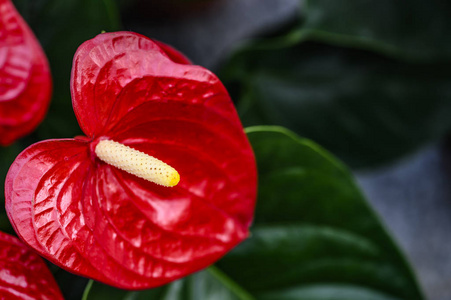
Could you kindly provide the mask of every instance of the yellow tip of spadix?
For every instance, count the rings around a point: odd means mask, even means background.
[[[96,145],[95,152],[99,159],[117,168],[141,178],[163,186],[170,187],[176,186],[180,180],[180,175],[174,168],[154,157],[142,152],[114,141],[106,140],[102,140]]]
[[[168,187],[172,187],[177,185],[178,184],[180,180],[180,177],[179,173],[175,170],[173,171],[176,171],[172,173],[169,180],[168,185]]]

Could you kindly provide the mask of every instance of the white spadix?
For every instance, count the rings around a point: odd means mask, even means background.
[[[132,148],[111,140],[102,140],[96,145],[95,152],[99,159],[106,163],[133,175],[163,186],[172,187],[178,184],[180,180],[180,175],[174,168],[154,157]]]

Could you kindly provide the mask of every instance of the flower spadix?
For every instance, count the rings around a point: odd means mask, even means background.
[[[126,172],[149,181],[163,186],[170,187],[177,185],[180,180],[180,175],[174,168],[154,157],[114,141],[108,140],[102,140],[96,145],[95,150],[96,155],[103,161]]]
[[[71,83],[72,104],[80,126],[86,136],[73,139],[49,140],[32,145],[21,153],[10,167],[5,184],[6,207],[10,220],[20,238],[49,260],[68,271],[119,287],[129,289],[144,289],[159,286],[204,268],[213,263],[247,237],[254,211],[256,192],[256,169],[254,155],[227,91],[215,75],[202,67],[194,66],[179,52],[166,45],[131,32],[103,33],[81,45],[74,56]]]

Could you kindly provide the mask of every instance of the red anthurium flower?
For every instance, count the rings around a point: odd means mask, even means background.
[[[248,228],[252,220],[256,193],[256,166],[252,150],[227,92],[217,77],[202,67],[194,66],[176,50],[137,34],[128,32],[101,34],[81,45],[74,57],[71,85],[74,110],[80,125],[87,137],[45,141],[32,145],[21,153],[10,168],[6,181],[6,206],[9,217],[19,236],[46,258],[69,271],[119,287],[130,289],[143,289],[161,285],[208,266],[248,236]]]
[[[0,0],[0,145],[4,146],[29,133],[41,122],[44,117],[48,107],[51,95],[51,78],[48,63],[44,53],[33,34],[14,7],[10,0]]]
[[[0,231],[0,299],[17,300],[31,300],[35,299],[50,300],[54,300],[63,299],[60,291],[51,273],[42,259],[30,249],[16,238]]]

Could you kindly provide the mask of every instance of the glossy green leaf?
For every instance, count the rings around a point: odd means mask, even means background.
[[[396,56],[400,59],[426,61],[438,61],[451,59],[451,15],[451,2],[440,0],[423,1],[419,0],[371,0],[367,1],[353,0],[334,1],[330,0],[308,0],[306,7],[306,17],[304,31],[314,39],[340,45],[345,45],[365,48]]]
[[[96,283],[86,293],[86,299],[148,299],[152,300],[211,299],[316,300],[410,300],[423,299],[407,263],[357,188],[349,171],[339,162],[311,141],[299,138],[291,132],[279,127],[252,127],[247,131],[256,155],[259,171],[259,193],[255,221],[250,238],[240,245],[213,267],[163,287],[147,291],[137,292],[122,291]]]
[[[218,267],[244,288],[259,299],[362,299],[361,295],[368,295],[368,299],[423,299],[407,263],[356,186],[352,176],[346,168],[329,154],[311,141],[299,138],[291,132],[279,127],[251,127],[247,132],[256,155],[259,173],[259,194],[252,237],[218,263]],[[332,291],[337,291],[335,298],[330,298]]]
[[[66,0],[62,1],[44,0],[13,0],[14,3],[39,40],[45,51],[50,63],[53,80],[53,95],[51,105],[47,117],[38,129],[37,134],[37,139],[72,137],[81,133],[72,109],[69,84],[73,55],[80,44],[103,31],[114,31],[120,29],[120,23],[115,1],[111,0]]]
[[[298,300],[302,299],[309,300],[354,300],[394,300],[400,298],[393,298],[386,295],[362,288],[353,286],[337,285],[318,285],[316,286],[311,286],[303,288],[299,288],[280,292],[270,293],[260,298],[263,300]]]

